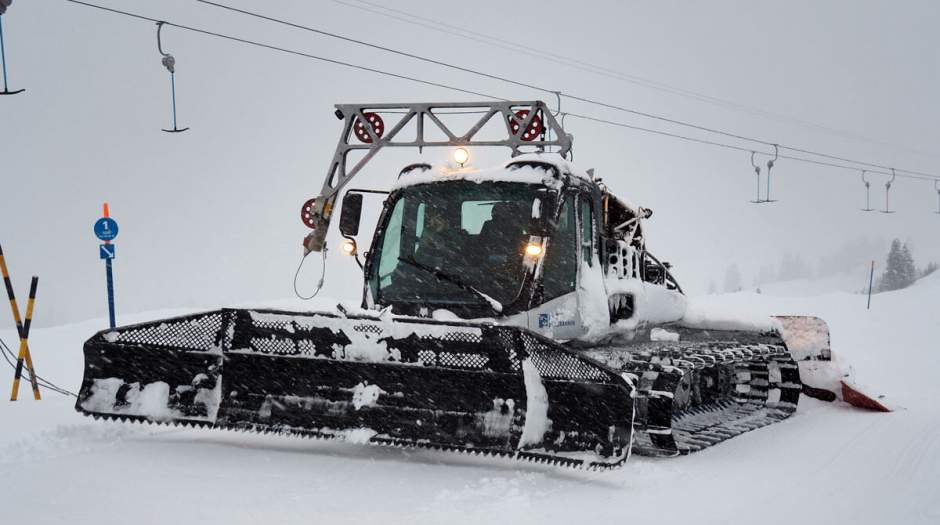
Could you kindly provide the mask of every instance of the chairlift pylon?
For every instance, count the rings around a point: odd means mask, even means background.
[[[186,131],[190,127],[182,128],[178,128],[177,121],[175,83],[175,58],[172,54],[164,52],[162,46],[161,34],[162,28],[165,22],[160,21],[156,23],[157,27],[157,39],[158,51],[162,56],[161,64],[170,72],[171,87],[172,120],[173,124],[173,129],[162,129],[162,131],[170,133],[178,133]]]
[[[6,64],[2,22],[4,17],[1,13],[0,15],[0,64],[2,64],[3,84],[3,91],[0,91],[0,95],[13,95],[24,92],[25,88],[14,90],[10,90],[8,86],[8,74]]]
[[[866,189],[866,207],[861,209],[862,211],[869,212],[874,210],[870,205],[870,182],[866,178],[865,174],[866,176],[867,170],[862,169],[861,172],[861,178],[863,182]]]
[[[885,184],[885,196],[886,194],[885,203],[885,209],[880,212],[882,213],[890,214],[895,212],[890,210],[890,203],[889,199],[891,186],[896,177],[895,169],[891,167],[891,177]]]

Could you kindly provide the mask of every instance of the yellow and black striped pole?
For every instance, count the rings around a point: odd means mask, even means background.
[[[24,361],[29,374],[34,397],[35,400],[40,400],[41,397],[28,343],[28,337],[30,329],[35,300],[35,296],[38,285],[38,277],[33,276],[31,280],[30,291],[24,320],[21,329],[20,346],[13,386],[11,397],[12,402],[16,400],[18,393],[20,380],[22,376],[22,370]]]
[[[20,341],[19,351],[11,396],[11,401],[17,401],[19,387],[24,361],[29,372],[31,385],[35,399],[40,401],[41,397],[28,345],[28,337],[38,284],[38,277],[34,276],[31,281],[30,290],[26,313],[25,322],[21,320],[13,288],[3,254],[2,247],[0,247],[0,267]]]

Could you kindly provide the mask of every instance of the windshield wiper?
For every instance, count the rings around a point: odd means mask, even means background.
[[[449,274],[437,268],[424,265],[412,258],[398,257],[398,260],[419,269],[429,273],[442,280],[448,281],[462,289],[473,293],[482,299],[497,313],[501,313],[503,309],[503,304],[472,286],[467,284],[457,277]]]

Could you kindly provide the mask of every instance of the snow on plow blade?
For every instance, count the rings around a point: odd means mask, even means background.
[[[830,332],[827,323],[818,317],[808,316],[776,316],[782,327],[782,335],[793,357],[799,364],[801,377],[804,383],[803,393],[825,401],[841,400],[859,408],[883,412],[892,412],[891,405],[881,397],[871,393],[854,381],[850,368],[842,366],[833,355],[830,346]]]
[[[273,311],[228,309],[101,331],[85,343],[85,372],[76,410],[94,416],[248,430],[272,431],[380,444],[413,446],[508,456],[576,467],[607,468],[621,465],[629,453],[633,420],[633,387],[618,373],[524,329],[490,325]]]

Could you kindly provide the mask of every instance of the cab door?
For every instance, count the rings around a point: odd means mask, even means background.
[[[585,335],[589,338],[596,338],[606,333],[609,329],[611,322],[604,268],[600,260],[600,237],[598,233],[601,223],[599,213],[590,193],[584,192],[578,198],[579,232],[578,239],[579,246],[577,284],[578,322],[581,329],[579,336]]]
[[[579,248],[580,241],[578,211],[578,194],[574,192],[565,193],[558,218],[556,231],[551,236],[543,259],[541,276],[542,294],[542,303],[529,311],[528,320],[530,329],[555,340],[568,340],[578,338],[584,331],[580,321],[578,292]]]

